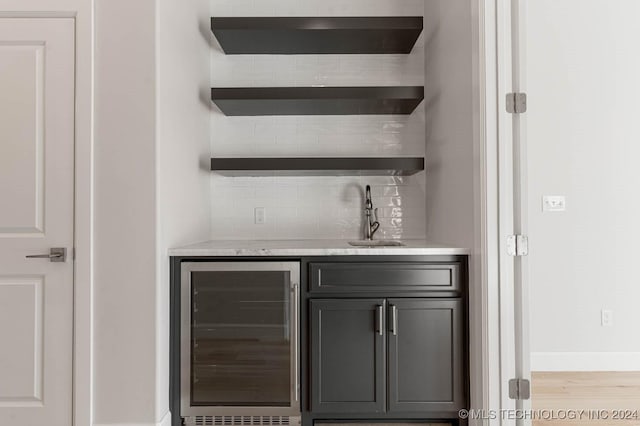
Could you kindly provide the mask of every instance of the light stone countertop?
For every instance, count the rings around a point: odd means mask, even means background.
[[[467,255],[471,253],[469,249],[435,243],[418,239],[407,239],[402,241],[406,246],[382,247],[354,247],[349,245],[347,240],[231,240],[209,241],[191,245],[169,249],[169,256],[331,256],[354,255]]]

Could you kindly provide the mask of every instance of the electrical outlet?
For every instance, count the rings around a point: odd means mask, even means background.
[[[613,310],[604,309],[602,310],[601,311],[601,325],[604,327],[609,327],[613,326]]]
[[[263,207],[256,207],[254,211],[254,223],[260,225],[262,225],[266,223],[266,209]]]
[[[543,212],[561,212],[566,210],[566,196],[543,196]]]

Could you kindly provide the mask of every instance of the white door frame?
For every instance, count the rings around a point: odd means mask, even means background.
[[[505,335],[502,340],[504,346],[513,348],[514,378],[531,380],[530,364],[529,301],[528,258],[523,256],[510,259],[514,274],[509,277],[513,284],[508,286],[513,289],[513,317],[504,318],[514,326],[514,333]],[[510,220],[511,234],[529,236],[528,215],[528,196],[527,143],[526,133],[527,114],[509,114],[512,133],[511,138],[512,155],[504,164],[511,169],[512,175],[509,180],[512,185],[510,189],[512,216]],[[526,93],[526,0],[511,0],[509,13],[508,26],[511,31],[504,35],[511,44],[509,62],[505,63],[506,69],[511,75],[511,85],[504,90],[516,93]],[[531,399],[516,401],[516,409],[526,411],[531,410]],[[531,420],[526,418],[517,420],[516,424],[523,426],[531,424]]]
[[[76,12],[76,101],[75,194],[75,288],[74,313],[74,426],[91,426],[93,422],[93,300],[93,224],[94,220],[93,207],[93,149],[94,145],[93,132],[94,123],[93,100],[94,72],[93,61],[94,26],[94,0],[82,0],[82,6]]]
[[[514,212],[514,205],[518,200],[514,199],[514,132],[521,132],[520,126],[506,110],[506,94],[519,88],[521,71],[513,66],[514,57],[524,52],[512,43],[513,19],[523,19],[522,11],[511,6],[519,0],[470,0],[478,26],[474,34],[474,51],[478,51],[474,63],[475,86],[474,91],[475,165],[475,226],[476,234],[472,267],[470,301],[472,335],[482,336],[471,341],[471,407],[486,410],[484,419],[470,424],[515,425],[516,421],[503,416],[502,410],[515,410],[517,405],[508,396],[508,380],[516,377],[523,364],[516,365],[516,331],[521,332],[522,324],[516,325],[514,280],[517,269],[513,257],[508,256],[505,245],[507,236],[515,233]],[[521,37],[525,28],[515,27]],[[480,294],[474,294],[474,288],[480,288]],[[519,338],[528,339],[527,333]],[[525,403],[521,408],[531,408]]]
[[[498,193],[498,136],[497,67],[496,0],[470,0],[472,12],[473,34],[474,117],[474,202],[475,234],[470,277],[470,344],[471,408],[486,411],[502,408],[501,397],[500,352],[499,275],[497,258],[499,254]],[[470,419],[470,425],[500,425],[499,419]]]
[[[499,249],[497,257],[499,268],[499,304],[492,308],[499,312],[500,317],[498,333],[500,352],[500,409],[516,410],[516,403],[508,397],[508,381],[516,377],[515,360],[515,344],[514,291],[513,280],[515,271],[513,257],[508,256],[505,245],[508,236],[514,234],[513,163],[513,140],[514,132],[512,116],[506,112],[506,94],[513,91],[512,49],[511,0],[492,0],[495,5],[495,28],[496,50],[493,59],[497,65],[495,75],[496,87],[497,109],[494,113],[494,119],[497,127],[498,179],[498,217],[499,229],[497,242]],[[506,425],[516,425],[514,420],[504,419],[501,424]]]
[[[92,298],[93,276],[93,199],[92,195],[93,181],[93,32],[94,0],[0,0],[0,17],[7,18],[73,18],[75,22],[76,85],[75,124],[75,199],[74,250],[74,299],[73,398],[73,426],[91,426],[93,422],[92,415],[93,396],[92,391],[92,355],[93,303]]]

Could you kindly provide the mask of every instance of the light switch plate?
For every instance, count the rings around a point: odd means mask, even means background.
[[[566,210],[566,196],[543,196],[543,212],[561,212]]]
[[[609,327],[613,326],[613,311],[607,309],[603,309],[602,311],[601,309],[601,325],[605,327]]]
[[[254,223],[258,225],[262,225],[266,223],[266,209],[263,207],[256,207],[254,211]]]

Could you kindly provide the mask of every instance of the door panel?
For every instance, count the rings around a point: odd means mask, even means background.
[[[384,333],[384,299],[358,299],[354,300],[311,300],[311,347],[312,381],[311,386],[312,410],[316,412],[335,413],[376,413],[384,411],[385,386]]]
[[[389,332],[389,412],[403,412],[449,410],[457,410],[464,407],[464,390],[462,324],[462,302],[458,300],[390,299],[388,312]]]
[[[47,254],[52,247],[65,247],[71,254],[73,247],[74,143],[74,19],[0,18],[0,146],[0,342],[0,424],[69,426],[72,422],[73,261],[52,263],[47,259],[25,259],[27,255]]]
[[[44,92],[44,45],[35,43],[16,44],[0,44],[0,70],[2,70],[0,81],[0,117],[8,118],[0,122],[0,133],[2,137],[0,148],[0,199],[7,208],[0,209],[0,234],[42,233],[44,213],[44,172],[43,168],[44,140],[43,106]]]
[[[3,338],[2,346],[10,350],[3,350],[3,357],[0,366],[0,377],[2,377],[2,386],[0,386],[0,406],[42,406],[42,373],[43,349],[42,345],[43,331],[43,285],[44,277],[40,276],[32,277],[10,278],[0,279],[0,334]]]

